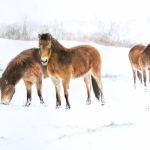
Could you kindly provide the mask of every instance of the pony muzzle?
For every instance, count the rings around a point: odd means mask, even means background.
[[[47,65],[48,61],[48,59],[46,58],[41,58],[41,61],[42,65]]]
[[[5,105],[8,105],[10,101],[8,99],[6,100],[1,100],[1,103]]]

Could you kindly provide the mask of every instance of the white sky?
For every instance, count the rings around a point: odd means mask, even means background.
[[[35,0],[5,0],[1,0],[0,11],[0,23],[12,23],[24,21],[25,18],[29,20],[38,21],[45,21],[50,20],[54,18],[56,19],[60,19],[65,20],[63,19],[84,20],[88,20],[90,21],[94,19],[94,17],[100,17],[103,19],[124,20],[129,19],[133,19],[150,18],[149,8],[149,4],[150,2],[147,0],[125,0],[127,1],[121,0],[68,0]]]

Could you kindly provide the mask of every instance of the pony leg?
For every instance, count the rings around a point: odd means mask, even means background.
[[[99,73],[95,73],[93,70],[92,75],[93,75],[92,78],[92,84],[95,96],[96,96],[98,100],[101,99],[101,104],[104,105],[105,103],[104,97],[103,90],[102,82],[100,73],[98,72]]]
[[[150,82],[150,68],[148,68],[149,76],[149,84]]]
[[[37,93],[39,97],[40,101],[40,104],[44,104],[44,103],[41,90],[42,88],[42,79],[39,79],[36,83]]]
[[[66,101],[66,109],[70,109],[70,104],[68,98],[68,92],[70,79],[63,79],[62,82],[64,90],[64,94]]]
[[[146,72],[144,68],[142,72],[143,72],[143,77],[145,89],[145,91],[147,91],[146,80]]]
[[[60,79],[56,77],[52,76],[54,77],[51,77],[51,79],[54,85],[55,85],[56,95],[56,108],[59,108],[61,105],[60,92]]]
[[[132,68],[133,75],[134,83],[134,87],[136,90],[136,73],[134,69]]]
[[[33,83],[29,81],[24,81],[26,87],[27,93],[27,100],[25,106],[29,106],[31,103],[31,88]]]
[[[84,81],[86,85],[87,93],[88,97],[86,103],[88,105],[92,104],[91,103],[91,77],[90,79],[91,75],[88,75],[84,77]]]
[[[137,70],[137,75],[140,82],[142,85],[142,73],[138,71]]]

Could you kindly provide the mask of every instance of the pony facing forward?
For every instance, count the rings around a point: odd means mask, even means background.
[[[98,100],[101,99],[102,106],[105,103],[103,93],[101,75],[101,59],[100,54],[97,49],[89,45],[83,45],[75,46],[71,48],[66,48],[62,45],[54,38],[48,33],[45,34],[39,35],[39,48],[40,48],[39,52],[41,59],[42,66],[43,65],[47,67],[47,71],[53,82],[55,86],[56,92],[56,108],[60,106],[61,105],[60,92],[60,79],[62,79],[62,83],[64,90],[64,94],[66,101],[66,108],[70,108],[70,106],[68,98],[68,91],[69,87],[70,79],[77,78],[82,76],[84,79],[86,85],[87,91],[87,99],[86,103],[91,105],[91,79],[92,81],[93,89],[96,97]]]
[[[2,75],[2,76],[0,79],[0,83],[1,99],[1,103],[4,104],[9,104],[15,92],[15,86],[22,78],[24,82],[26,87],[27,93],[27,101],[25,105],[28,106],[31,104],[31,88],[32,84],[35,84],[36,86],[38,95],[40,99],[40,103],[43,104],[44,102],[42,96],[41,90],[42,86],[42,78],[48,77],[48,75],[44,66],[42,66],[40,61],[39,54],[39,49],[35,48],[31,48],[33,49],[29,49],[22,52],[13,59],[9,63]]]

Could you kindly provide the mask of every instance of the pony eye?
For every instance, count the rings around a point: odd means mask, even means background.
[[[50,46],[46,46],[49,48],[51,48],[51,45],[48,45]]]
[[[7,89],[9,88],[5,89],[6,94],[7,93],[9,89]]]
[[[39,45],[39,48],[41,48],[41,45]]]

